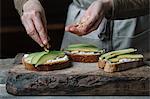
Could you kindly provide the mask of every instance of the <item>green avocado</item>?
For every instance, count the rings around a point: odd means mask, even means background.
[[[106,59],[107,60],[113,57],[115,57],[119,55],[130,53],[132,53],[138,50],[131,48],[128,49],[119,50],[115,51],[112,51],[102,55],[101,56],[100,58],[102,59]]]
[[[142,59],[143,57],[143,55],[139,54],[123,54],[125,55],[120,55],[114,58],[109,59],[109,61],[114,63],[119,61],[121,59]]]
[[[42,56],[48,53],[49,52],[42,51],[44,52],[36,52],[36,53],[32,59],[31,62],[31,64],[37,64],[37,63]]]
[[[35,55],[39,53],[37,52],[33,53],[32,53],[28,55],[25,59],[27,61],[31,62],[32,58],[35,56],[37,56]]]
[[[119,62],[119,59],[117,58],[113,58],[111,59],[108,60],[112,63],[116,63]]]
[[[143,58],[143,55],[139,54],[124,54],[126,55],[121,55],[116,58],[122,59],[124,58],[131,59],[139,59]]]
[[[61,51],[49,51],[48,53],[43,55],[38,61],[35,66],[37,66],[41,64],[43,64],[47,61],[49,60],[53,60],[57,58],[58,57],[64,57],[65,55],[65,53]]]
[[[84,47],[97,48],[96,46],[89,44],[72,44],[67,47],[69,48],[77,48]]]
[[[96,47],[96,46],[88,44],[71,44],[73,45],[69,45],[68,48],[64,49],[67,51],[78,51],[91,52],[100,52],[101,50]]]

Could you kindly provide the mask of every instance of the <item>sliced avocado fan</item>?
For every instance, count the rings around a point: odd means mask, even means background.
[[[65,55],[65,53],[61,51],[50,51],[50,52],[42,56],[36,64],[35,66],[37,66],[43,64],[49,60],[54,60],[58,57],[64,57]]]
[[[137,49],[129,48],[130,49],[126,49],[114,51],[109,52],[102,55],[101,56],[100,58],[102,59],[106,59],[107,60],[113,57],[115,57],[119,55],[125,54],[132,53],[136,51],[137,51]]]
[[[40,52],[34,52],[36,53],[32,53],[28,55],[25,59],[25,61],[27,61],[31,62],[32,58],[38,54]]]
[[[120,55],[114,58],[109,59],[110,62],[114,63],[119,62],[120,59],[142,59],[143,57],[143,55],[139,54],[123,54],[125,55]]]
[[[39,52],[36,54],[35,55],[32,59],[31,62],[31,64],[36,64],[42,56],[48,53],[49,52],[44,51],[43,52]]]
[[[70,45],[64,50],[69,51],[78,51],[91,52],[101,52],[102,50],[93,45],[89,44],[74,44]]]
[[[86,47],[97,48],[96,46],[89,44],[72,44],[67,47],[69,48],[75,48]]]
[[[25,61],[30,62],[32,64],[36,64],[38,60],[39,60],[42,55],[46,54],[46,52],[42,51],[44,52],[35,52],[28,55],[25,59]]]
[[[45,51],[41,52],[37,52],[29,54],[29,56],[25,58],[25,60],[29,60],[32,62],[30,63],[36,66],[37,66],[44,63],[48,60],[52,60],[57,58],[58,57],[62,57],[66,54],[64,52],[60,51],[50,51],[46,52]]]

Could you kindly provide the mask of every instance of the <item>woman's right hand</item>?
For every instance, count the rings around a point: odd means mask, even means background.
[[[28,35],[34,40],[42,47],[47,46],[48,49],[49,47],[48,41],[47,28],[47,23],[44,10],[42,6],[38,0],[28,0],[23,6],[23,15],[21,17],[22,22],[25,28]]]

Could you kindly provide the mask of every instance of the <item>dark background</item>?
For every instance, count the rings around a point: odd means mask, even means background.
[[[4,58],[13,57],[18,53],[23,53],[39,51],[44,50],[36,43],[26,34],[25,29],[24,30],[22,23],[21,25],[20,17],[15,9],[13,4],[13,0],[0,0],[1,7],[0,12],[1,10],[0,19],[0,45],[1,43],[0,50],[0,58]],[[51,39],[49,43],[52,45],[51,50],[59,50],[61,43],[63,35],[64,30],[64,26],[67,13],[68,5],[73,1],[71,0],[43,0],[42,4],[45,10],[47,20],[48,24],[48,32]]]

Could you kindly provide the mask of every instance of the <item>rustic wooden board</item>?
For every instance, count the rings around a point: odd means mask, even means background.
[[[86,63],[88,64],[83,63],[79,63],[75,62],[71,68],[67,68],[62,70],[59,70],[44,72],[31,71],[25,70],[23,65],[18,65],[13,68],[9,71],[8,76],[6,87],[8,93],[16,95],[150,95],[150,88],[149,84],[150,78],[150,67],[146,66],[144,66],[120,72],[112,73],[107,73],[103,71],[104,70],[98,68],[96,63]]]

